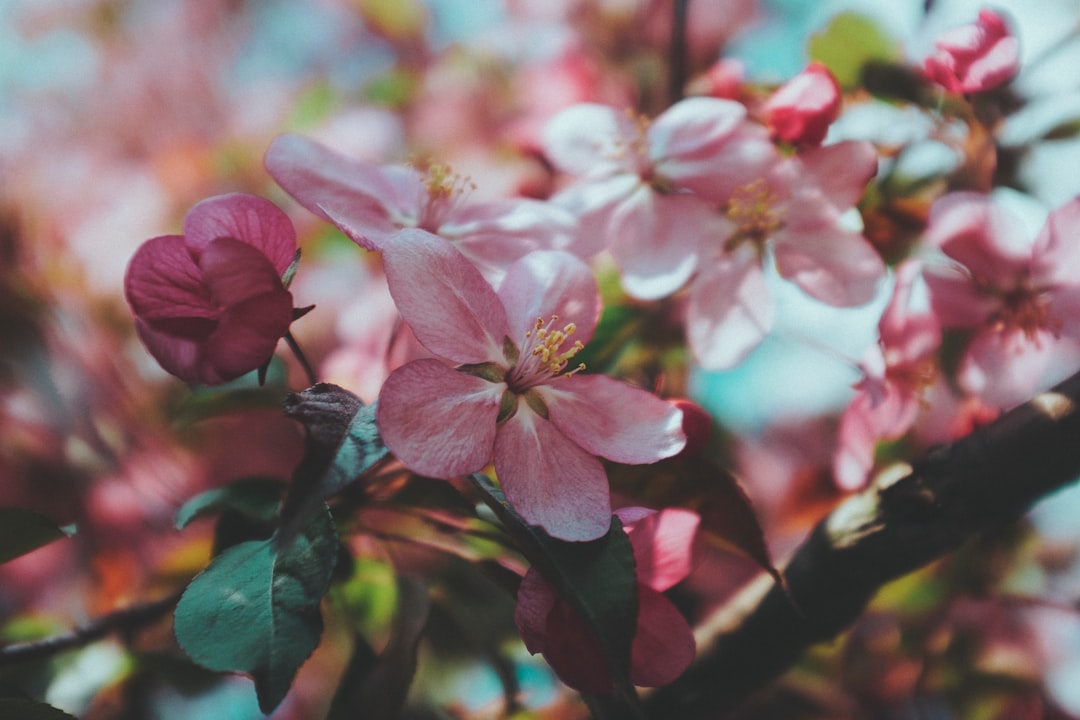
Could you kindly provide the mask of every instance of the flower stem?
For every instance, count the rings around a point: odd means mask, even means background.
[[[284,338],[290,349],[305,372],[310,386],[314,385],[318,382],[314,371],[302,350],[290,331],[285,334]]]
[[[683,98],[683,90],[687,80],[687,43],[686,32],[689,0],[675,0],[673,7],[673,16],[671,40],[669,51],[669,80],[668,94],[669,104],[674,104]]]

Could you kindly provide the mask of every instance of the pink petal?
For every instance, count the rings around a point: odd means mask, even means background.
[[[803,71],[778,88],[762,107],[767,125],[773,136],[787,142],[815,146],[823,141],[830,125],[838,116],[841,104],[840,88],[832,74],[823,64],[813,62]]]
[[[435,359],[418,359],[396,369],[385,382],[379,396],[377,412],[377,424],[385,444],[402,463],[415,472],[438,478],[448,478],[481,470],[490,461],[495,440],[496,421],[505,384],[491,382],[450,368]]]
[[[688,190],[714,204],[722,205],[727,202],[735,190],[767,176],[780,157],[765,128],[758,124],[747,121],[740,124],[727,140],[704,154],[669,157],[657,162],[655,170],[657,174],[674,182],[679,188]]]
[[[638,615],[637,628],[631,650],[631,666],[630,679],[635,685],[647,687],[659,687],[669,684],[679,677],[691,664],[696,654],[696,647],[693,633],[686,620],[669,600],[654,589],[638,584]]]
[[[392,205],[394,190],[376,165],[344,156],[317,142],[295,134],[287,134],[275,138],[265,154],[264,165],[276,182],[308,210],[337,225],[352,239],[368,249],[376,249],[379,241],[398,228],[389,219],[388,206]]]
[[[184,219],[184,236],[188,246],[202,252],[212,241],[221,238],[230,238],[241,241],[261,251],[274,267],[279,277],[283,275],[294,259],[297,247],[295,230],[287,215],[268,200],[252,195],[233,193],[203,200],[190,209]]]
[[[456,363],[503,362],[504,340],[510,333],[505,311],[495,291],[469,261],[446,240],[423,230],[405,228],[388,241],[383,252],[384,267],[390,291],[404,320],[411,326],[418,340],[433,353]]]
[[[573,339],[586,343],[591,339],[600,314],[600,297],[596,281],[589,267],[574,255],[557,251],[536,251],[522,258],[510,266],[498,292],[511,324],[512,339],[520,345],[526,331],[534,330],[536,320],[541,317],[545,323],[557,315],[559,328],[570,322],[577,324]]]
[[[697,267],[699,247],[704,239],[716,233],[719,227],[719,216],[710,205],[691,195],[660,195],[644,185],[618,207],[611,219],[610,230],[612,238],[611,250],[622,272],[624,287],[629,294],[640,299],[657,299],[671,294],[683,286]]]
[[[1049,333],[1039,332],[1034,340],[1030,340],[1020,331],[995,332],[991,330],[985,330],[976,336],[969,347],[957,374],[958,381],[963,388],[990,404],[1005,409],[1023,403],[1043,387],[1044,377],[1054,357],[1056,342]]]
[[[879,254],[861,234],[828,225],[812,229],[788,225],[774,237],[774,250],[777,269],[782,276],[792,281],[813,298],[834,306],[847,307],[860,305],[872,300],[885,276],[885,266]]]
[[[868,183],[876,175],[878,167],[878,155],[873,145],[860,141],[845,141],[805,151],[787,161],[784,165],[784,171],[789,173],[790,182],[797,187],[810,188],[819,193],[838,210],[843,211],[854,206],[862,196]]]
[[[648,464],[676,454],[686,445],[681,412],[669,403],[644,390],[603,375],[578,374],[573,376],[553,378],[550,383],[534,388],[546,404],[552,423],[568,438],[589,453],[617,462],[632,464]]]
[[[705,266],[692,286],[688,309],[687,324],[688,342],[697,362],[707,369],[724,369],[732,367],[741,361],[758,346],[772,327],[774,310],[760,262],[750,246],[742,246],[735,255],[729,254]]]
[[[182,237],[174,235],[157,237],[144,242],[132,257],[125,274],[125,296],[135,315],[149,322],[177,319],[199,318],[211,323],[216,321],[218,313],[202,280],[201,271]]]
[[[563,682],[579,691],[603,694],[611,692],[613,687],[603,647],[596,635],[575,610],[565,601],[558,599],[548,617],[544,657]]]
[[[150,354],[166,372],[188,383],[194,384],[215,385],[227,382],[229,378],[224,378],[217,374],[212,366],[208,366],[203,360],[203,338],[193,338],[157,329],[136,315],[135,326],[138,337]]]
[[[858,490],[866,485],[869,474],[874,466],[874,456],[877,443],[879,439],[870,412],[872,401],[869,393],[859,392],[845,411],[841,417],[838,433],[837,447],[833,460],[833,469],[834,481],[840,489],[848,491]]]
[[[688,576],[692,570],[694,541],[701,518],[694,512],[678,508],[670,508],[649,512],[642,516],[629,507],[615,511],[621,520],[632,544],[638,582],[660,592],[667,590]]]
[[[690,97],[675,104],[655,119],[647,129],[650,155],[659,166],[666,158],[682,162],[695,161],[704,161],[716,155],[747,116],[746,107],[736,101],[707,97]]]
[[[607,477],[599,461],[561,433],[554,424],[538,416],[521,401],[516,413],[499,428],[495,441],[494,453],[496,473],[508,500],[526,521],[542,527],[554,537],[571,541],[593,540],[605,534],[609,529],[611,512]]]
[[[929,264],[923,274],[929,293],[930,303],[935,315],[943,327],[975,327],[983,325],[1000,307],[1000,301],[992,296],[979,291],[969,275],[959,266],[938,267]]]
[[[611,218],[619,204],[644,186],[638,175],[623,173],[605,178],[577,182],[559,192],[550,199],[550,203],[564,209],[577,218],[578,225],[571,247],[567,248],[580,257],[590,257],[608,247],[615,237],[611,227]]]
[[[544,131],[543,138],[544,149],[549,159],[555,167],[570,174],[589,177],[601,177],[623,172],[633,167],[633,163],[626,160],[626,147],[637,138],[638,130],[635,121],[629,114],[608,106],[590,103],[585,103],[572,106],[560,112],[550,120]]]
[[[1032,250],[1033,258],[1033,273],[1039,283],[1073,286],[1080,285],[1080,243],[1075,241],[1080,231],[1080,198],[1076,198],[1051,212],[1044,226],[1035,240]]]
[[[546,646],[548,618],[558,600],[558,596],[547,582],[535,568],[530,567],[522,579],[518,587],[514,619],[526,648],[533,654],[543,652]]]
[[[1014,216],[986,195],[970,192],[956,192],[943,196],[932,205],[925,236],[925,242],[940,249],[963,266],[982,282],[999,287],[1011,287],[1017,275],[1028,272],[1031,264],[1032,244],[1023,227]]]

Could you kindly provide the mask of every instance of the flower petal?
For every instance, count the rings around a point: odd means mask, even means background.
[[[861,141],[844,141],[838,143],[805,151],[787,160],[778,171],[787,174],[792,185],[812,188],[836,208],[842,211],[854,206],[862,196],[870,180],[876,175],[878,167],[878,156],[873,144]]]
[[[632,544],[638,582],[661,593],[684,579],[692,571],[694,541],[701,519],[695,512],[678,508],[669,508],[641,513],[639,508],[623,508],[616,511]]]
[[[728,141],[747,115],[746,106],[732,100],[698,96],[685,99],[673,105],[655,119],[646,130],[650,146],[650,156],[659,162],[669,158],[682,161],[701,161],[711,157]]]
[[[608,106],[591,103],[584,103],[569,107],[552,118],[544,130],[543,141],[545,151],[552,164],[562,171],[579,176],[598,177],[621,172],[632,167],[625,158],[627,146],[637,138],[638,131],[634,119],[628,114]]]
[[[600,297],[596,281],[589,267],[576,256],[561,251],[536,251],[522,258],[510,266],[498,292],[509,320],[513,339],[520,343],[526,332],[534,329],[537,318],[542,318],[545,323],[553,316],[559,317],[559,326],[572,322],[576,324],[574,339],[586,343],[591,339],[600,314]]]
[[[687,313],[687,335],[689,344],[696,360],[706,369],[727,369],[737,364],[758,346],[772,327],[774,308],[760,263],[752,248],[744,246],[732,254],[726,255],[705,268],[693,284]]]
[[[181,235],[155,237],[142,244],[130,260],[125,277],[125,296],[135,316],[151,323],[171,319],[199,318],[209,322],[215,322],[218,314],[202,281],[201,271]]]
[[[264,165],[276,182],[305,208],[342,229],[350,238],[367,249],[375,249],[381,240],[398,228],[390,220],[388,209],[392,204],[396,193],[377,165],[344,156],[317,142],[299,135],[287,134],[274,139],[264,156]]]
[[[634,685],[649,687],[660,687],[669,684],[679,677],[690,665],[696,653],[696,647],[693,633],[686,620],[666,597],[649,587],[638,584],[638,618],[636,632],[632,643],[630,680]]]
[[[559,599],[548,616],[544,657],[564,683],[582,692],[597,693],[610,693],[613,687],[603,646],[595,634],[568,602]]]
[[[539,572],[531,566],[522,579],[518,587],[514,618],[523,642],[531,654],[544,652],[546,646],[548,618],[558,600],[557,594]]]
[[[264,198],[240,193],[233,193],[206,199],[193,206],[184,218],[183,231],[187,245],[200,252],[216,239],[229,238],[243,242],[259,250],[272,264],[280,278],[293,262],[297,247],[295,230],[287,215],[275,205]]]
[[[618,462],[632,464],[648,464],[676,454],[685,446],[681,411],[669,403],[644,390],[606,376],[579,374],[563,378],[554,378],[552,382],[534,388],[546,404],[552,422],[565,436],[588,452]]]
[[[504,308],[495,291],[468,260],[446,240],[423,230],[405,229],[393,236],[383,251],[384,266],[389,289],[402,316],[410,325],[419,341],[434,354],[456,363],[504,362],[503,354],[504,340],[510,332]]]
[[[1080,243],[1076,242],[1077,235],[1080,234],[1080,198],[1075,198],[1050,213],[1044,226],[1035,240],[1033,247],[1034,265],[1033,272],[1040,283],[1076,286],[1080,281]]]
[[[963,388],[990,404],[1005,410],[1027,400],[1046,384],[1045,376],[1053,361],[1058,344],[1050,333],[1041,330],[1031,340],[1020,331],[997,332],[987,329],[978,334],[971,343],[957,373],[957,380]]]
[[[833,306],[846,307],[861,305],[873,299],[885,277],[885,265],[877,251],[860,233],[847,230],[834,224],[811,228],[806,228],[790,225],[778,233],[774,239],[775,262],[780,275],[792,281],[811,297]]]
[[[660,195],[647,186],[642,186],[616,208],[612,215],[609,230],[612,238],[611,251],[622,272],[623,286],[630,295],[642,299],[656,299],[667,296],[683,286],[697,267],[699,248],[703,239],[720,231],[719,216],[710,205],[693,195]]]
[[[947,255],[962,265],[983,283],[1003,287],[1010,287],[1017,276],[1030,270],[1032,250],[1031,239],[1018,219],[988,195],[971,192],[955,192],[942,197],[932,206],[924,239],[927,244],[938,247]]]
[[[607,477],[599,461],[561,433],[554,424],[540,417],[520,401],[518,411],[500,427],[495,439],[494,453],[496,473],[508,500],[529,523],[539,525],[554,537],[572,541],[593,540],[605,534],[610,526],[611,509]]]
[[[386,445],[399,460],[413,471],[436,478],[448,478],[481,470],[491,459],[501,398],[506,385],[491,382],[450,368],[435,359],[418,359],[396,369],[385,382],[380,393],[376,418],[380,433]]]

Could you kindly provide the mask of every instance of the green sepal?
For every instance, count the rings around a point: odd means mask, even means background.
[[[287,290],[294,278],[298,268],[301,256],[301,249],[298,247],[290,264],[286,269],[282,276],[282,284]]]
[[[518,406],[518,395],[510,390],[505,390],[501,396],[499,412],[497,418],[497,424],[500,424],[510,419],[517,412]]]
[[[543,399],[538,394],[531,390],[525,393],[524,398],[527,405],[536,413],[546,420],[550,419],[547,406]]]
[[[505,358],[510,365],[513,365],[517,363],[520,357],[520,352],[516,345],[508,336],[504,336],[503,345],[503,353]]]
[[[462,372],[494,383],[504,381],[505,377],[505,369],[496,363],[492,362],[487,362],[483,363],[459,365],[456,369]]]

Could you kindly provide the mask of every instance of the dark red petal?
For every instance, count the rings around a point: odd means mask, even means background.
[[[270,262],[280,279],[293,261],[297,247],[295,230],[287,215],[270,201],[257,196],[239,193],[233,193],[206,199],[194,206],[186,215],[184,221],[184,234],[187,244],[198,253],[204,251],[211,242],[220,238],[231,238],[245,243],[259,250]]]

